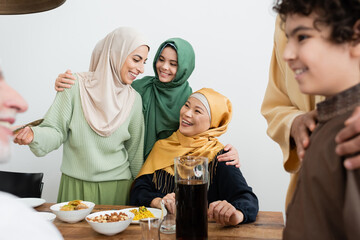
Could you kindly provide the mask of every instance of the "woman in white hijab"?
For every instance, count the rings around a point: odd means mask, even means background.
[[[18,133],[14,141],[16,143],[29,145],[35,156],[43,156],[55,149],[59,148],[63,143],[63,158],[61,168],[62,174],[58,197],[58,202],[80,199],[93,202],[97,204],[126,204],[128,200],[129,190],[133,180],[137,175],[143,163],[143,148],[144,126],[141,97],[131,86],[137,75],[143,72],[149,49],[143,37],[133,29],[121,27],[115,30],[109,34],[97,44],[92,54],[89,72],[75,74],[78,80],[74,87],[63,92],[58,93],[52,105],[45,116],[42,124],[31,128],[27,127]]]

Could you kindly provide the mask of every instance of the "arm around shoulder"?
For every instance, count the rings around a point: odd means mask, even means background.
[[[277,19],[274,37],[274,46],[270,65],[268,86],[267,87],[261,108],[261,113],[267,121],[268,125],[267,133],[275,142],[279,144],[283,154],[283,161],[285,170],[289,172],[296,172],[300,166],[300,162],[295,147],[290,144],[291,134],[291,127],[296,117],[314,109],[315,107],[315,97],[302,94],[299,89],[293,73],[286,64],[282,57],[286,42],[286,38],[284,33],[280,28],[279,18]]]

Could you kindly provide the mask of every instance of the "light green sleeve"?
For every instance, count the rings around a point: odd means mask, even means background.
[[[142,110],[142,102],[141,98],[139,94],[137,94],[136,99],[133,106],[131,118],[129,123],[129,127],[130,139],[124,143],[126,149],[128,153],[128,158],[130,165],[130,170],[132,174],[133,180],[137,176],[143,164],[143,155],[144,133],[144,120]]]
[[[48,153],[54,150],[59,148],[67,139],[69,130],[69,124],[71,120],[72,116],[73,106],[73,95],[79,88],[74,86],[70,89],[66,89],[62,92],[57,93],[53,103],[46,114],[43,123],[37,127],[33,127],[32,129],[34,133],[34,138],[32,142],[29,146],[31,150],[35,155],[39,157],[44,156]]]

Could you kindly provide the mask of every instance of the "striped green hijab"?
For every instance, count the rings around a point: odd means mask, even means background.
[[[143,106],[143,111],[145,122],[144,155],[144,161],[146,159],[156,141],[168,137],[179,128],[179,114],[180,110],[192,92],[192,90],[187,81],[195,67],[195,56],[194,51],[190,43],[183,39],[179,38],[171,38],[161,44],[154,58],[153,67],[156,76],[147,76],[133,82],[132,87],[142,96]],[[165,83],[160,82],[156,68],[156,63],[162,51],[168,44],[174,46],[177,52],[178,67],[175,78],[171,82]]]

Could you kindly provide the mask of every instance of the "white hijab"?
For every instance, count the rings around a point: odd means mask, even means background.
[[[129,85],[122,82],[120,75],[120,71],[128,55],[140,46],[145,45],[147,46],[145,38],[139,33],[131,28],[121,27],[108,34],[105,38],[98,42],[92,54],[89,72],[82,73],[78,73],[81,100],[84,116],[91,128],[98,134],[105,137],[110,136],[128,117],[132,108],[136,94],[135,90]]]

